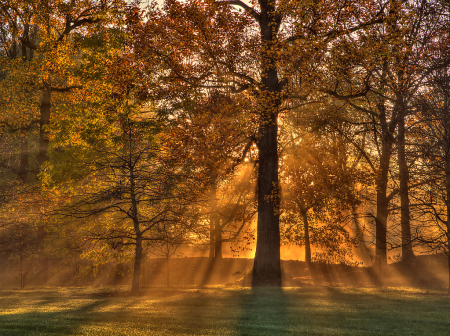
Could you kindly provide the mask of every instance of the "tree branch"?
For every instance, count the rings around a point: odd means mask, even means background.
[[[242,8],[248,13],[253,16],[258,23],[260,23],[260,14],[255,10],[254,9],[243,2],[239,0],[226,0],[224,1],[219,1],[215,2],[216,4],[221,5],[232,5],[237,6]]]
[[[50,90],[53,92],[67,92],[73,89],[81,89],[84,87],[75,85],[73,86],[69,86],[64,88],[60,88],[50,87]]]

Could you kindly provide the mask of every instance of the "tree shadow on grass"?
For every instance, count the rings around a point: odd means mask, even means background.
[[[221,291],[207,290],[169,290],[156,288],[144,290],[138,297],[130,296],[128,292],[114,292],[82,293],[68,296],[34,295],[32,297],[8,299],[4,302],[10,311],[0,316],[0,335],[97,335],[101,334],[116,335],[127,335],[130,331],[144,335],[154,335],[158,334],[170,335],[203,333],[214,334],[217,327],[224,329],[230,324],[230,318],[223,322],[219,318],[227,314],[227,309],[231,304],[229,296],[221,294]]]
[[[0,335],[44,335],[48,334],[59,335],[67,335],[80,334],[80,329],[83,325],[88,324],[97,310],[107,304],[108,300],[104,299],[79,305],[75,308],[65,307],[57,311],[46,311],[38,310],[5,314],[0,317]],[[64,298],[42,298],[36,307],[43,308],[55,303],[60,303]]]
[[[450,320],[447,315],[450,303],[439,299],[428,302],[409,294],[389,289],[365,289],[330,287],[325,287],[318,289],[314,295],[307,295],[298,291],[293,292],[291,298],[298,301],[302,298],[309,307],[309,313],[303,308],[303,313],[309,315],[310,319],[307,323],[309,330],[315,330],[310,334],[317,335],[337,334],[342,335],[369,335],[373,336],[380,335],[447,335],[450,327]],[[432,307],[435,307],[436,313],[431,313]]]
[[[293,335],[292,324],[290,317],[288,299],[282,288],[253,288],[249,290],[249,293],[242,298],[239,309],[239,315],[237,321],[236,328],[238,335],[247,336],[256,335],[260,336],[267,335]]]

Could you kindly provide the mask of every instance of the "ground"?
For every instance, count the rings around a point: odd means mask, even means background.
[[[268,289],[234,288],[144,288],[139,296],[129,296],[127,287],[46,288],[22,290],[0,290],[0,335],[198,335],[409,335],[448,335],[450,328],[450,297],[443,291],[430,291],[405,288],[370,288],[306,286],[298,288]]]

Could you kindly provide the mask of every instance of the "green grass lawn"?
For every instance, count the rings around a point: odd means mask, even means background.
[[[345,288],[312,287],[302,288],[264,289],[253,290],[249,288],[177,289],[147,289],[138,297],[128,296],[126,287],[100,288],[70,288],[0,291],[0,335],[259,335],[450,335],[450,297],[443,292],[435,292],[428,294],[422,290],[403,289]]]

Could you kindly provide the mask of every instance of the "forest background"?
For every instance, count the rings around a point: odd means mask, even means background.
[[[0,247],[4,267],[17,269],[22,287],[31,275],[48,282],[50,260],[58,260],[76,276],[95,271],[100,264],[111,263],[120,275],[131,262],[132,292],[139,292],[142,262],[147,257],[207,256],[213,260],[242,256],[253,257],[252,286],[281,286],[281,258],[304,260],[309,269],[319,262],[372,266],[382,277],[389,261],[411,266],[418,254],[445,253],[450,265],[450,110],[449,1],[401,1],[397,0],[337,1],[176,1],[142,4],[116,0],[50,1],[1,0],[0,4],[0,173],[1,194]]]

